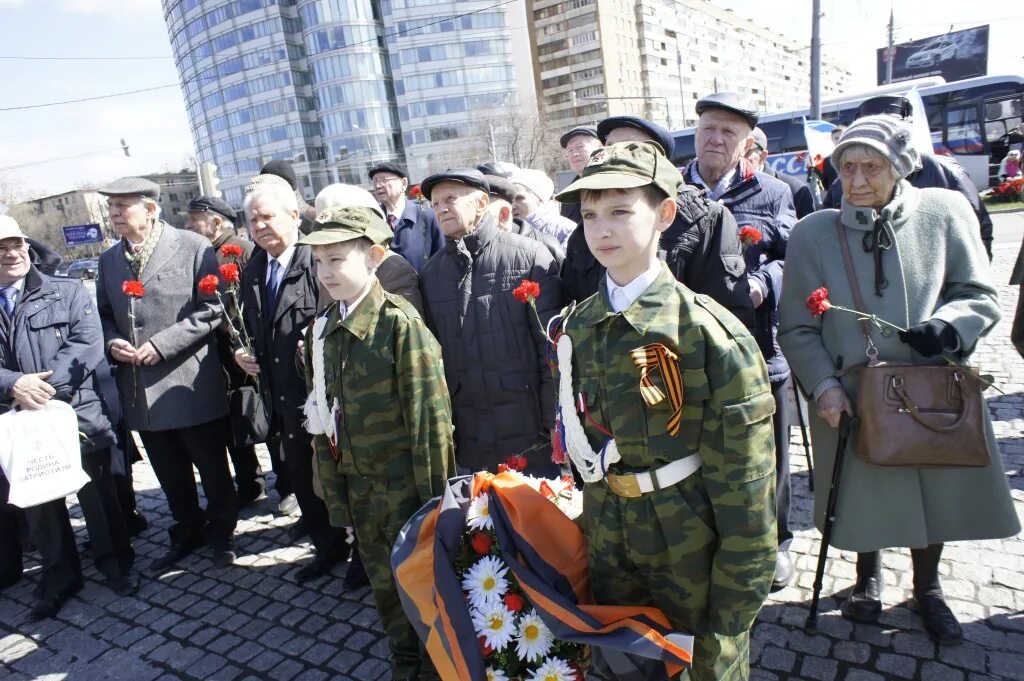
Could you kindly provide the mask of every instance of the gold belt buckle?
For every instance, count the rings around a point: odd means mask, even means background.
[[[637,498],[643,496],[636,475],[618,475],[608,474],[605,478],[606,482],[611,490],[618,496],[628,498]]]

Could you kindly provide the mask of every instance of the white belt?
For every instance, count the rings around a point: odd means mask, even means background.
[[[701,468],[702,461],[699,454],[693,454],[682,459],[677,460],[653,470],[634,474],[617,475],[609,474],[605,476],[605,481],[615,494],[622,497],[633,498],[678,484]]]

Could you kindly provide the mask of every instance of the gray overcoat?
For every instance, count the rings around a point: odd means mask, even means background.
[[[217,259],[209,240],[197,234],[177,229],[165,223],[161,237],[139,278],[145,287],[145,295],[135,302],[136,347],[151,341],[163,359],[155,365],[134,367],[137,379],[133,379],[133,366],[117,363],[117,383],[127,427],[134,430],[155,431],[183,428],[222,418],[227,413],[226,386],[215,346],[214,330],[221,322],[222,308],[216,296],[205,296],[198,291],[197,284],[204,275],[217,274]],[[97,301],[108,357],[111,342],[118,339],[130,340],[129,299],[122,291],[123,281],[136,279],[126,259],[123,242],[119,242],[100,256],[97,284]]]
[[[882,212],[894,244],[882,257],[885,286],[880,297],[875,294],[873,254],[865,251],[862,240],[873,224],[856,221],[853,207],[844,203],[843,220],[862,296],[871,313],[904,328],[935,318],[953,325],[968,355],[1001,317],[986,255],[980,239],[977,220],[967,201],[958,193],[941,189],[916,189],[904,181],[899,183],[896,197]],[[938,542],[1000,538],[1015,535],[1020,529],[987,410],[986,421],[992,464],[986,468],[930,469],[879,467],[856,458],[856,433],[849,443],[842,478],[832,545],[845,550],[866,551],[887,547],[921,547]],[[806,297],[818,287],[827,287],[832,304],[855,308],[835,228],[838,210],[822,210],[801,220],[790,235],[780,310],[780,344],[803,389],[811,392],[825,379],[837,376],[841,357],[844,370],[865,362],[865,342],[854,314],[833,310],[814,318],[806,307]],[[837,445],[837,432],[812,410],[810,415],[815,467],[815,522],[821,529]],[[874,330],[873,341],[883,362],[942,363],[941,357],[922,358],[894,334],[885,337]],[[856,376],[856,372],[840,377],[844,388],[856,408]]]

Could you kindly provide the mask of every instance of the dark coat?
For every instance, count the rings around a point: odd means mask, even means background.
[[[565,217],[573,221],[578,225],[582,223],[582,217],[580,205],[579,203],[564,202],[561,203],[560,214]],[[579,177],[577,176],[573,181]]]
[[[444,236],[432,207],[425,203],[407,198],[403,213],[394,226],[394,236],[389,246],[391,250],[405,257],[419,274],[428,259],[444,247]]]
[[[226,389],[216,348],[214,331],[221,324],[223,309],[216,297],[202,294],[196,287],[201,277],[218,272],[215,253],[208,239],[188,231],[176,229],[165,223],[162,234],[140,278],[146,294],[135,302],[136,348],[150,341],[163,359],[154,366],[134,366],[116,363],[117,380],[125,422],[133,430],[157,431],[184,428],[222,418],[227,412]],[[122,288],[122,282],[136,279],[126,259],[123,242],[119,242],[100,255],[96,293],[106,352],[115,339],[131,340],[130,303]]]
[[[63,257],[55,250],[46,244],[31,238],[25,238],[29,245],[30,258],[32,263],[38,270],[42,274],[49,276],[55,276],[57,270],[63,262]]]
[[[14,383],[24,374],[53,370],[53,374],[47,381],[56,391],[55,399],[70,403],[78,416],[79,429],[86,437],[82,445],[82,453],[88,453],[107,448],[114,444],[115,438],[105,405],[101,396],[97,371],[108,369],[104,358],[102,330],[90,296],[80,281],[50,277],[41,273],[33,266],[26,276],[23,290],[15,306],[13,324],[0,312],[0,413],[9,410]]]
[[[781,298],[783,269],[788,238],[796,219],[791,192],[786,184],[752,168],[746,161],[739,165],[730,185],[717,200],[731,212],[739,227],[752,226],[762,233],[762,241],[747,247],[744,251],[748,277],[759,282],[767,292],[764,302],[755,310],[755,327],[753,332],[768,366],[770,379],[774,382],[784,380],[789,374],[789,368],[777,342],[778,303]],[[696,184],[696,160],[684,169],[684,178],[688,183]]]
[[[426,321],[442,346],[446,379],[452,401],[459,464],[474,470],[494,469],[509,456],[542,445],[526,454],[530,468],[551,466],[546,432],[555,422],[555,392],[547,362],[547,343],[539,325],[561,310],[562,298],[555,262],[547,250],[537,241],[499,230],[492,215],[487,214],[472,233],[457,241],[446,238],[446,248],[428,261],[421,274],[421,288],[426,309]],[[540,320],[529,305],[517,301],[511,292],[524,278],[538,283],[542,289],[536,305]]]
[[[385,258],[377,268],[376,275],[383,289],[389,293],[403,297],[422,315],[424,310],[422,297],[419,286],[419,277],[416,271],[406,259],[396,254]]]
[[[787,185],[791,192],[796,213],[797,219],[801,219],[807,215],[815,211],[814,201],[810,188],[806,182],[785,173],[781,173],[776,170],[766,166],[764,172],[770,176],[781,181]]]
[[[560,267],[564,260],[565,254],[558,240],[554,237],[538,230],[521,218],[516,217],[512,220],[513,224],[509,232],[523,236],[540,242],[549,252]]]
[[[667,263],[675,278],[695,292],[706,294],[725,307],[753,332],[755,325],[754,312],[745,273],[745,266],[736,222],[728,211],[696,189],[684,186],[677,197],[677,214],[674,222],[661,237],[659,255]],[[567,253],[561,269],[561,276],[566,299],[581,302],[597,292],[605,271],[586,245],[583,228],[581,224],[570,236],[567,246]]]
[[[267,309],[266,283],[268,267],[268,254],[262,250],[257,251],[247,265],[242,276],[242,295],[244,323],[252,341],[254,351],[260,367],[260,385],[265,403],[272,412],[272,423],[280,422],[284,430],[281,436],[296,439],[309,437],[302,425],[304,419],[302,408],[307,396],[304,376],[297,364],[297,345],[305,330],[318,312],[319,287],[314,272],[312,252],[309,246],[297,245],[291,260],[279,286],[275,308],[271,311]]]
[[[968,201],[978,220],[981,238],[989,260],[992,260],[993,223],[986,208],[980,198],[977,188],[961,165],[950,157],[926,154],[920,157],[922,168],[912,173],[906,178],[912,186],[920,189],[929,188],[940,188],[953,190],[962,194]],[[843,192],[841,179],[837,178],[830,186],[822,207],[840,209]]]

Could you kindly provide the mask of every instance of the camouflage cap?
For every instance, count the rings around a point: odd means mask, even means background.
[[[630,189],[653,184],[670,197],[675,197],[683,181],[681,173],[666,157],[656,144],[648,142],[622,142],[596,150],[592,155],[580,178],[554,197],[560,202],[579,203],[581,190]]]
[[[375,245],[388,245],[393,235],[392,231],[378,213],[367,207],[361,206],[340,206],[323,210],[316,217],[313,231],[299,241],[300,244],[318,246],[340,243],[362,237],[369,239]]]

